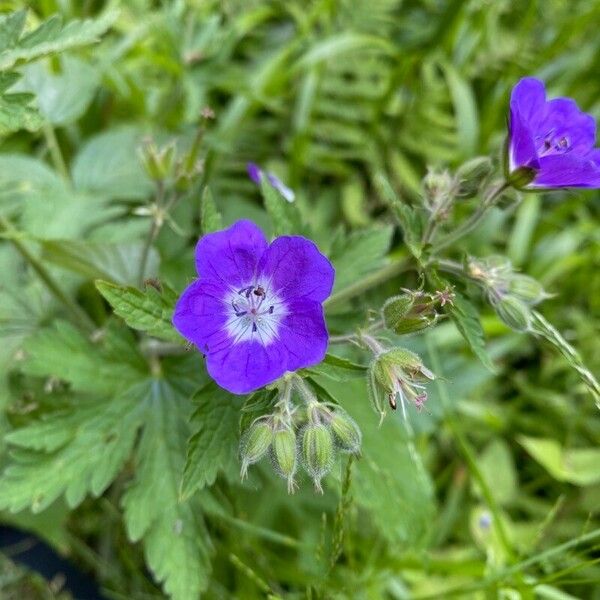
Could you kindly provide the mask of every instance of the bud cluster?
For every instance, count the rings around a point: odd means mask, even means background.
[[[417,332],[434,325],[441,316],[436,309],[452,303],[455,294],[449,288],[431,294],[421,291],[404,290],[402,294],[388,299],[382,309],[382,316],[385,327],[400,335]]]
[[[175,190],[181,192],[186,191],[190,186],[193,179],[202,172],[203,166],[202,161],[198,159],[199,139],[195,141],[190,150],[186,152],[178,152],[176,143],[172,141],[159,147],[153,139],[147,138],[140,149],[140,157],[144,168],[148,176],[155,182],[160,182],[167,187],[171,187]]]
[[[430,170],[423,179],[423,194],[426,207],[431,214],[433,221],[443,221],[448,218],[453,205],[457,198],[467,199],[476,196],[491,173],[493,166],[491,160],[487,157],[475,157],[462,165],[453,176],[448,170]]]
[[[299,465],[313,481],[315,490],[322,493],[321,481],[330,471],[334,464],[337,452],[355,454],[359,453],[361,444],[361,432],[355,421],[338,404],[319,402],[313,392],[299,376],[295,375],[283,383],[278,401],[273,412],[256,419],[244,433],[240,442],[241,477],[246,478],[248,467],[268,455],[275,472],[287,480],[288,492],[293,493],[297,487],[296,478]],[[294,389],[305,403],[300,409],[292,404],[292,393]]]
[[[369,395],[374,408],[382,420],[386,414],[386,403],[392,410],[396,410],[399,400],[402,410],[403,416],[406,420],[406,402],[412,403],[418,410],[422,409],[427,400],[426,382],[435,379],[435,375],[426,367],[418,355],[404,348],[399,347],[388,349],[382,346],[379,342],[368,336],[363,336],[363,340],[374,352],[375,356],[369,367],[368,376]]]
[[[550,296],[545,291],[540,283],[530,276],[515,272],[509,260],[501,256],[492,256],[485,259],[470,258],[467,262],[467,271],[470,277],[478,282],[485,290],[489,301],[494,308],[499,318],[509,327],[518,331],[528,331],[531,324],[531,308]]]

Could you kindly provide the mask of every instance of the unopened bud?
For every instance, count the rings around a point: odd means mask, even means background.
[[[273,440],[273,430],[271,424],[264,420],[253,423],[243,436],[240,445],[240,456],[242,461],[241,474],[242,479],[246,478],[248,466],[257,462],[266,454]]]
[[[351,453],[358,453],[360,449],[362,436],[359,428],[356,422],[343,410],[336,409],[332,416],[329,424],[337,442],[338,447],[344,452]]]
[[[460,167],[456,173],[456,177],[458,184],[458,189],[457,194],[464,198],[470,198],[476,195],[480,188],[483,181],[492,171],[492,160],[488,157],[476,157],[466,162]]]
[[[455,194],[455,183],[448,170],[440,171],[429,170],[423,179],[423,190],[426,201],[431,208],[437,206]]]
[[[385,326],[399,335],[413,333],[424,329],[432,325],[436,322],[438,316],[435,309],[436,300],[431,295],[420,293],[408,293],[393,297],[387,300],[382,309],[383,318]]]
[[[530,311],[526,304],[514,296],[507,295],[496,300],[492,303],[499,318],[509,327],[517,331],[525,331],[529,329],[531,317]]]
[[[326,425],[320,423],[318,424],[308,424],[303,431],[302,442],[302,451],[304,467],[313,480],[316,491],[323,492],[321,485],[321,479],[329,472],[332,467],[334,458],[334,444],[333,437],[329,429]]]
[[[544,290],[543,286],[536,280],[529,276],[521,274],[515,274],[510,279],[508,285],[508,291],[511,295],[528,304],[535,305],[549,296]]]
[[[535,178],[537,173],[535,169],[527,167],[519,167],[508,174],[507,181],[511,186],[517,189],[523,189],[527,187]]]
[[[271,449],[271,453],[273,464],[277,473],[287,480],[288,484],[288,492],[293,493],[295,488],[294,475],[296,471],[297,462],[296,458],[297,450],[296,436],[294,432],[291,428],[285,428],[275,432]]]

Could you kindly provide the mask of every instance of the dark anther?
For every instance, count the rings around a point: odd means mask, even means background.
[[[254,291],[254,293],[256,296],[263,297],[265,296],[265,292],[262,286],[258,286]]]
[[[257,326],[255,322],[253,322],[252,328],[252,332],[257,332]]]
[[[270,306],[268,312],[270,313],[268,314],[273,314],[274,310],[274,306]]]
[[[232,306],[235,312],[235,314],[238,318],[247,314],[247,311],[240,311],[239,307],[237,305],[233,300],[232,302]]]
[[[395,398],[395,394],[389,394],[388,398],[389,402],[389,404],[392,410],[396,410],[397,406],[396,400]]]

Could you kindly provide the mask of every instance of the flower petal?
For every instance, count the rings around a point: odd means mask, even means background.
[[[531,130],[535,130],[544,115],[546,100],[544,83],[540,80],[532,77],[527,77],[521,79],[514,87],[511,93],[510,106],[511,112],[518,116],[524,124],[528,126]]]
[[[250,161],[247,165],[247,172],[249,177],[252,181],[258,185],[260,184],[262,176],[262,171],[258,165]]]
[[[232,345],[226,349],[218,352],[207,354],[206,363],[208,374],[222,387],[234,394],[246,394],[273,382],[285,373],[288,358],[285,346],[278,340],[264,347],[258,340],[251,340]]]
[[[314,365],[322,361],[326,353],[328,342],[328,333],[321,304],[315,300],[304,299],[291,300],[286,306],[287,314],[279,325],[279,337],[282,344],[286,347],[288,354],[287,370],[292,371]]]
[[[227,307],[224,301],[228,289],[219,282],[197,280],[186,288],[178,300],[175,309],[173,317],[173,324],[180,334],[197,346],[201,352],[205,354],[229,345],[230,341],[226,326],[228,315]]]
[[[292,298],[308,298],[322,303],[330,294],[333,286],[334,276],[334,269],[331,263],[319,250],[313,242],[300,236],[283,236],[274,240],[263,255],[258,268],[260,274],[266,278],[265,286],[267,291],[271,290],[284,300]]]
[[[541,137],[545,136],[548,132],[552,132],[552,137],[556,139],[564,138],[569,142],[570,151],[580,154],[586,153],[594,146],[596,137],[596,125],[594,117],[581,111],[574,100],[570,98],[557,98],[546,103],[545,115],[539,126],[539,133]]]
[[[535,188],[581,187],[586,188],[600,188],[600,166],[593,161],[594,153],[582,158],[572,154],[553,155],[540,158],[540,170],[533,182],[526,187]]]
[[[512,172],[518,168],[523,167],[538,169],[539,165],[534,140],[531,132],[519,117],[513,113],[511,108],[509,123],[509,148],[508,152],[509,168],[509,172]]]
[[[200,277],[215,281],[220,281],[231,288],[242,287],[253,282],[256,272],[257,264],[268,245],[267,241],[262,231],[253,223],[247,220],[240,220],[227,229],[206,235],[200,239],[196,247],[196,267]]]

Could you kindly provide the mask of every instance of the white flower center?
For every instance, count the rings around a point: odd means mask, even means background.
[[[224,299],[230,313],[226,323],[227,330],[234,343],[257,340],[265,347],[278,338],[280,322],[287,313],[286,307],[282,300],[274,293],[258,283],[243,287],[239,290],[232,290]]]

